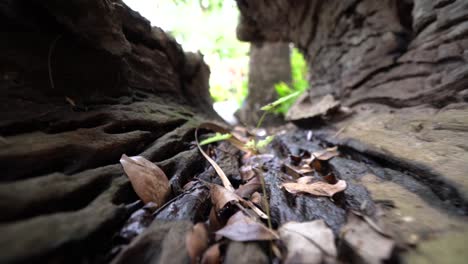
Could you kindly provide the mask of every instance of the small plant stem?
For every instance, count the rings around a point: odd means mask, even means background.
[[[263,195],[264,195],[264,203],[265,209],[268,219],[267,218],[268,228],[272,230],[272,225],[271,220],[270,211],[266,189],[266,185],[264,179],[263,173],[258,169],[255,169],[255,172],[256,171],[261,183]]]
[[[264,111],[264,112],[261,117],[257,124],[256,128],[258,128],[256,129],[260,128],[261,124],[263,123],[264,119],[268,113],[268,111]]]

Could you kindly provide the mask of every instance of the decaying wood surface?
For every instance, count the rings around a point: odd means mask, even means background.
[[[21,1],[0,3],[1,50],[0,109],[0,263],[66,262],[71,263],[188,263],[190,259],[184,242],[193,225],[208,220],[212,204],[206,181],[222,185],[215,171],[200,154],[194,142],[194,131],[202,122],[218,118],[212,111],[208,91],[209,70],[199,54],[185,53],[174,40],[119,1]],[[326,124],[318,129],[308,130],[286,127],[268,148],[268,155],[256,161],[264,173],[274,229],[287,222],[323,219],[337,239],[338,259],[348,263],[370,260],[369,253],[356,246],[356,236],[370,228],[357,225],[350,211],[355,211],[384,226],[395,242],[395,248],[389,259],[393,261],[450,263],[466,259],[467,218],[466,149],[467,112],[466,103],[466,3],[462,1],[386,1],[385,5],[372,1],[278,1],[237,1],[243,16],[239,34],[244,39],[261,41],[282,39],[294,42],[307,55],[312,74],[310,94],[299,105],[304,108],[331,93],[339,104],[321,108],[330,110],[329,116],[294,121],[302,125]],[[335,176],[347,182],[347,189],[332,198],[290,194],[280,186],[286,175],[281,164],[290,157],[323,149],[338,144],[341,155],[328,161],[328,168]],[[151,203],[143,207],[119,163],[121,154],[142,156],[158,165],[170,179],[171,200],[154,213]],[[267,263],[273,260],[269,242],[233,242],[225,239],[218,248],[225,263]],[[215,159],[236,187],[242,182],[239,170],[242,165],[241,153],[226,141],[212,148]],[[355,113],[338,120],[333,113],[343,111],[344,106],[350,107]]]
[[[370,192],[374,200],[391,200],[396,204],[387,221],[397,221],[398,216],[410,215],[413,221],[392,224],[400,233],[408,235],[415,231],[418,238],[423,238],[410,260],[445,262],[460,261],[466,239],[461,238],[467,231],[466,224],[452,225],[456,216],[443,210],[449,207],[455,207],[455,215],[466,215],[468,207],[468,144],[468,89],[468,30],[468,2],[459,0],[449,1],[404,0],[379,1],[363,0],[335,1],[239,1],[237,3],[241,13],[241,19],[237,30],[238,38],[247,41],[291,41],[304,53],[308,62],[310,74],[310,88],[288,114],[288,119],[303,127],[319,127],[315,134],[323,140],[375,161],[384,168],[386,175],[373,173],[363,175],[359,180]],[[416,191],[411,182],[418,183],[428,191]],[[333,105],[325,97],[333,97],[339,104]],[[394,170],[404,173],[401,177],[386,170]],[[431,199],[425,195],[431,191]]]

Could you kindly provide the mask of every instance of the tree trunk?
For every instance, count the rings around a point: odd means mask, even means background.
[[[256,126],[260,119],[262,114],[260,110],[261,107],[276,100],[277,96],[274,85],[281,82],[290,83],[291,79],[290,49],[288,43],[252,43],[250,47],[250,60],[249,65],[248,88],[249,92],[242,108],[239,113],[239,118],[241,122],[252,126]],[[274,115],[268,115],[263,123],[269,125],[281,122],[280,118]]]
[[[188,179],[203,168],[201,156],[190,145],[195,127],[202,121],[218,117],[212,109],[208,88],[209,69],[199,54],[185,53],[174,39],[129,8],[121,1],[15,1],[3,1],[0,5],[1,38],[0,47],[0,136],[0,234],[0,263],[23,262],[57,262],[76,263],[103,262],[116,241],[115,235],[135,208],[128,205],[138,199],[118,162],[122,154],[143,156],[158,163],[171,177],[171,188],[176,195]],[[171,230],[189,229],[191,225],[175,223]],[[167,229],[158,229],[161,235],[167,233]],[[206,189],[199,196],[208,196]]]
[[[468,30],[468,3],[463,1],[391,0],[385,1],[359,0],[337,1],[245,1],[237,0],[241,15],[237,33],[240,39],[253,42],[264,41],[291,41],[305,54],[309,66],[311,90],[300,99],[287,115],[290,120],[301,126],[309,127],[326,124],[314,133],[322,139],[357,153],[362,153],[384,167],[405,172],[407,180],[400,180],[391,176],[381,177],[354,172],[353,179],[367,188],[371,193],[374,200],[390,200],[396,206],[387,212],[384,218],[398,238],[410,244],[411,237],[426,238],[418,245],[419,253],[410,252],[405,255],[410,260],[436,259],[435,262],[449,262],[467,242],[467,236],[460,242],[458,232],[466,232],[468,226],[464,217],[468,212],[468,132]],[[413,192],[412,181],[422,183],[435,195],[427,201],[425,194]],[[341,106],[351,108],[353,114],[344,118],[336,118]],[[466,222],[462,226],[450,224],[460,220]],[[411,221],[402,221],[402,216],[408,216]],[[445,241],[458,241],[451,245]],[[448,210],[452,205],[456,210]],[[438,219],[436,224],[430,219]],[[441,251],[432,250],[441,247]]]

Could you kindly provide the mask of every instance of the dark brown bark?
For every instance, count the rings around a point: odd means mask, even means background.
[[[251,126],[256,126],[262,115],[261,107],[276,100],[277,96],[274,85],[281,82],[291,83],[291,75],[290,52],[289,43],[261,43],[252,43],[250,48],[249,57],[248,95],[239,113],[239,118],[241,122]],[[276,122],[277,124],[281,121],[280,117],[273,115],[268,115],[263,123],[265,125],[271,125]]]
[[[129,205],[138,199],[119,163],[120,155],[142,155],[161,166],[169,174],[174,195],[178,195],[184,184],[204,167],[200,155],[190,147],[194,129],[203,120],[218,117],[212,109],[208,88],[209,69],[199,54],[185,53],[174,39],[129,8],[121,1],[15,1],[2,1],[0,5],[0,79],[0,231],[1,263],[63,262],[74,263],[109,261],[110,251],[117,242],[115,236],[133,211],[139,207]],[[174,222],[166,228],[160,226],[154,230],[166,244],[161,251],[175,250],[173,239],[163,239],[167,232],[179,232],[182,237],[190,226],[183,222]],[[188,197],[182,200],[203,215],[203,206],[210,205],[197,197],[208,197],[205,188],[194,198]],[[176,251],[181,260],[187,259],[187,255]],[[182,215],[177,219],[191,219],[192,215]],[[158,256],[163,262],[172,255]],[[179,247],[186,248],[177,240]]]
[[[468,30],[468,3],[464,1],[391,0],[387,1],[356,0],[342,1],[237,1],[242,16],[237,31],[240,39],[253,42],[264,41],[291,41],[305,54],[309,66],[311,90],[302,97],[288,114],[290,120],[302,126],[311,127],[326,123],[316,133],[320,138],[348,149],[375,158],[386,167],[408,172],[406,178],[419,182],[431,190],[439,199],[458,208],[458,214],[467,215],[468,201],[467,163],[468,115],[467,93],[468,83]],[[389,211],[386,220],[392,227],[400,240],[410,242],[407,233],[413,233],[419,239],[432,229],[426,220],[437,215],[449,222],[466,218],[435,209],[431,200],[421,203],[422,193],[408,193],[403,189],[412,190],[411,186],[393,177],[386,178],[384,183],[375,175],[361,183],[369,189],[374,199],[388,199],[396,204],[395,209]],[[414,261],[419,258],[446,260],[458,250],[444,244],[448,240],[457,240],[455,232],[465,232],[467,225],[454,227],[449,224],[441,224],[438,228],[438,235],[420,243],[420,255],[409,252],[405,256]],[[344,119],[333,118],[340,104],[351,108],[353,114]],[[414,224],[408,223],[396,224],[397,215],[404,211],[415,220]],[[339,100],[337,105],[321,101],[326,96]],[[431,247],[444,247],[441,255],[435,254]],[[466,243],[466,239],[457,241],[457,248]],[[396,193],[389,194],[392,187]]]

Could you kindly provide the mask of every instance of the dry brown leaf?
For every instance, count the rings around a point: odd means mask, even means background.
[[[144,203],[154,202],[159,207],[165,203],[170,193],[170,187],[168,179],[164,172],[155,164],[140,156],[129,157],[123,154],[120,160],[124,170],[128,177],[136,193]]]
[[[209,226],[210,232],[213,232],[222,228],[224,223],[221,223],[220,219],[219,219],[215,210],[213,206],[210,211],[209,218]]]
[[[221,244],[217,243],[208,248],[203,255],[203,256],[201,260],[201,264],[219,264],[221,263],[220,254],[221,256],[220,249],[220,245]]]
[[[229,225],[239,223],[246,223],[246,224],[255,222],[255,220],[248,216],[243,212],[242,211],[238,211],[230,217],[226,224],[227,225]]]
[[[376,231],[367,223],[352,213],[349,212],[346,225],[341,229],[341,236],[346,244],[367,263],[382,263],[390,258],[393,252],[396,243],[391,239],[382,235]]]
[[[253,169],[251,165],[245,165],[241,167],[239,171],[240,171],[240,174],[243,181],[248,181],[254,177],[255,175],[255,171],[254,173]]]
[[[258,192],[254,192],[251,196],[250,200],[254,203],[257,204],[257,205],[262,203],[262,197],[260,193]]]
[[[316,182],[308,184],[298,183],[283,183],[282,185],[288,192],[293,194],[301,192],[307,193],[318,196],[323,196],[332,197],[334,194],[345,190],[347,186],[346,182],[340,179],[336,184],[332,185],[325,182]]]
[[[201,257],[204,251],[208,248],[209,242],[209,238],[208,231],[204,223],[198,223],[193,226],[192,230],[187,233],[186,238],[186,247],[189,255],[191,259],[191,263],[198,263],[198,261]]]
[[[244,185],[240,185],[238,189],[234,192],[238,195],[243,198],[248,198],[256,191],[260,190],[261,188],[261,183],[257,177],[256,177],[254,178],[253,178],[245,184]]]
[[[215,184],[211,184],[209,185],[210,189],[210,192],[212,204],[213,204],[216,211],[218,213],[224,209],[228,204],[237,203],[242,199],[238,196],[238,195],[231,191],[219,185]]]
[[[299,184],[309,184],[317,180],[316,179],[316,178],[312,176],[304,176],[299,178],[298,178],[296,182]]]
[[[232,240],[241,242],[248,241],[271,240],[278,239],[278,235],[273,231],[269,229],[261,223],[255,221],[241,212],[238,212],[231,217],[225,227],[217,231],[216,234],[223,236]]]
[[[202,154],[208,161],[213,167],[217,173],[221,180],[225,188],[226,188],[231,191],[234,191],[234,189],[232,185],[227,177],[224,172],[218,164],[206,154],[199,144],[198,137],[198,127],[195,131],[195,134],[196,144],[199,150]]]
[[[339,181],[338,180],[334,174],[333,173],[329,173],[329,174],[323,177],[323,178],[327,183],[331,184],[335,184]]]
[[[320,151],[314,152],[312,154],[316,159],[321,160],[329,160],[334,157],[339,155],[338,149],[336,145],[335,147],[325,149]]]
[[[243,206],[251,208],[256,214],[262,218],[267,219],[267,215],[263,212],[251,202],[243,199],[234,192],[230,191],[223,187],[215,184],[210,184],[211,199],[216,211],[217,215],[223,214],[223,209],[227,209],[227,205],[234,204],[238,206]]]
[[[312,172],[314,170],[307,165],[301,166],[303,167],[298,167],[293,165],[285,164],[283,164],[284,172],[288,175],[292,176],[294,178],[299,178],[303,176],[304,174]]]
[[[281,239],[287,247],[287,254],[284,263],[326,263],[326,258],[336,258],[337,252],[334,240],[334,236],[332,230],[327,226],[323,220],[315,220],[315,221],[299,223],[297,222],[289,222],[281,226],[278,231]]]

